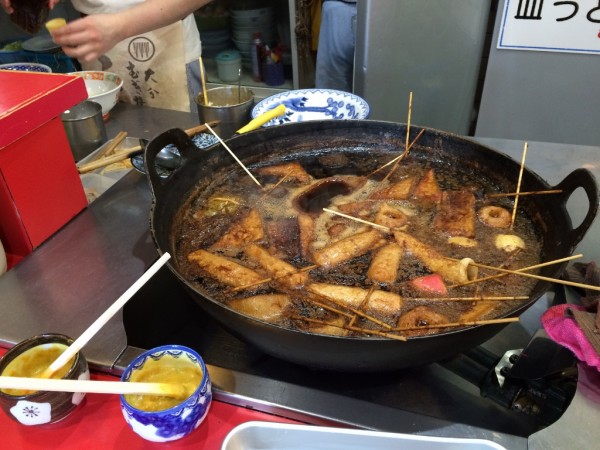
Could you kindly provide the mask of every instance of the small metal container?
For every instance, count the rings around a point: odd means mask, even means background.
[[[201,92],[196,99],[200,123],[204,123],[216,120],[220,121],[218,128],[214,131],[223,139],[227,139],[234,135],[236,131],[246,124],[250,119],[250,114],[254,104],[254,95],[253,91],[245,87],[231,86],[213,88],[207,91],[208,103]]]
[[[72,152],[76,162],[84,158],[107,141],[107,136],[102,114],[102,108],[100,104],[92,101],[86,100],[65,111],[61,115],[61,119],[63,123]]]

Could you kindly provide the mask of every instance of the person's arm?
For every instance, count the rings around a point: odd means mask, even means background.
[[[75,20],[52,32],[53,40],[63,48],[64,53],[71,57],[87,62],[96,59],[126,38],[154,30],[173,23],[184,18],[188,15],[211,1],[212,0],[172,0],[168,2],[161,0],[147,0],[141,3],[121,12],[106,14],[94,14]]]

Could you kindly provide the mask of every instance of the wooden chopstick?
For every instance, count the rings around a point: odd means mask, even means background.
[[[41,378],[49,378],[62,367],[86,345],[89,341],[133,296],[171,257],[169,253],[165,253],[145,272],[101,315],[59,356],[41,375]]]
[[[143,150],[140,144],[134,147],[117,152],[112,155],[108,156],[89,162],[77,167],[79,173],[83,174],[114,163],[118,162],[136,155]],[[191,137],[208,129],[207,124],[202,124],[185,130],[186,134]],[[218,119],[207,123],[213,126],[217,126],[220,122]]]
[[[183,386],[169,383],[151,383],[111,381],[83,380],[57,379],[0,376],[0,389],[13,389],[31,391],[82,392],[87,393],[116,394],[135,394],[158,395],[180,398],[186,397],[186,392]]]
[[[98,160],[110,155],[114,153],[115,150],[122,142],[127,136],[127,132],[123,131],[120,131],[105,148],[96,153],[92,161]]]
[[[114,163],[119,162],[126,159],[134,156],[142,152],[141,146],[137,146],[135,147],[117,152],[112,155],[90,162],[78,167],[78,173],[83,174]]]

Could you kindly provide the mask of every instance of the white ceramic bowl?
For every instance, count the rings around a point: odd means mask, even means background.
[[[13,63],[9,63],[0,65],[0,70],[25,71],[32,72],[47,73],[51,73],[52,69],[48,66],[43,64],[36,63],[22,62],[15,62]]]
[[[286,106],[286,111],[284,115],[267,122],[264,126],[270,126],[293,122],[300,122],[314,120],[325,120],[329,119],[338,120],[354,119],[359,120],[369,118],[370,108],[367,102],[359,96],[343,91],[324,89],[302,89],[283,92],[266,98],[258,103],[253,109],[251,115],[254,118],[282,103]]]
[[[83,71],[79,72],[73,72],[69,75],[75,75],[83,78],[85,82],[86,88],[88,95],[88,99],[100,104],[102,108],[102,113],[105,120],[108,116],[110,111],[118,101],[120,91],[122,87],[123,83],[122,79],[116,74],[110,72],[100,71]]]

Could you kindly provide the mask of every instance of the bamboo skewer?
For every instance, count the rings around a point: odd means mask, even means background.
[[[382,170],[389,165],[401,162],[408,154],[408,152],[416,143],[419,138],[424,134],[425,130],[426,129],[422,129],[417,135],[413,141],[409,144],[408,151],[405,150],[402,154],[388,162],[382,166],[370,173],[367,177],[368,178]]]
[[[208,98],[206,86],[204,67],[201,55],[199,58],[199,62],[200,76],[203,95],[204,101],[204,105],[208,106],[212,105]]]
[[[525,142],[522,157],[517,186],[513,209],[511,219],[510,229],[513,230],[514,222],[516,217],[518,205],[519,195],[525,163],[528,146],[528,142]]]
[[[399,327],[393,328],[393,331],[402,331],[421,330],[439,328],[473,326],[486,325],[507,323],[518,322],[520,318],[516,317],[508,317],[510,318],[493,319],[485,320],[469,321],[455,322],[439,324],[430,324],[425,326],[403,327]]]
[[[327,208],[323,208],[323,211],[336,215],[347,218],[353,220],[357,222],[363,223],[370,226],[381,229],[385,231],[392,231],[389,227],[378,224],[371,222],[352,216]]]
[[[318,265],[311,265],[286,274],[280,275],[276,277],[269,277],[247,285],[235,287],[230,291],[235,292],[246,289],[276,280],[304,272],[309,271],[318,267]]]
[[[517,196],[521,197],[525,196],[538,195],[561,194],[563,191],[559,189],[555,189],[555,190],[533,191],[520,192],[508,193],[504,193],[488,194],[487,197],[490,198]]]
[[[517,272],[522,272],[532,270],[550,265],[556,264],[569,261],[575,259],[581,258],[584,255],[578,254],[563,258],[546,262],[531,266],[514,270]],[[460,287],[468,285],[502,277],[509,275],[508,273],[503,273],[480,278],[463,283],[449,286],[449,288],[453,288]]]
[[[409,97],[408,114],[406,131],[405,144],[405,150],[403,153],[401,158],[397,160],[392,168],[384,178],[384,181],[390,178],[393,173],[394,173],[398,166],[400,161],[408,154],[409,150],[409,142],[411,121],[412,109],[412,98],[413,94],[412,91],[409,93]]]
[[[478,267],[497,271],[508,274],[514,274],[518,275],[532,278],[544,281],[548,281],[554,283],[585,289],[600,291],[600,286],[597,286],[574,282],[572,282],[565,280],[537,275],[521,271],[504,269],[500,268],[471,262],[470,264]]]
[[[348,305],[333,299],[325,297],[320,296],[326,301],[332,303],[337,306],[346,309],[354,314],[359,316],[384,328],[388,329],[392,329],[392,327],[384,322],[359,310]],[[319,305],[317,306],[325,307],[328,309],[324,303],[311,300],[314,303]],[[351,316],[347,316],[351,318]]]
[[[183,385],[168,383],[152,383],[132,382],[85,380],[55,379],[0,376],[0,389],[14,389],[32,391],[79,392],[88,393],[111,394],[137,394],[166,396],[178,398],[187,398],[187,393]]]
[[[218,136],[210,126],[208,123],[204,125],[206,125],[208,130],[212,133],[235,160],[243,169],[258,186],[262,188],[262,186],[260,183],[251,173],[246,167],[238,158],[222,139]]]
[[[62,367],[86,345],[89,341],[125,304],[170,258],[170,253],[164,253],[157,261],[100,316],[80,336],[42,373],[41,378],[49,378]]]
[[[383,332],[379,330],[373,330],[346,324],[347,325],[341,325],[330,323],[320,320],[297,316],[291,317],[296,320],[300,320],[321,325],[334,327],[344,329],[361,333],[366,334],[376,335],[402,341],[406,341],[408,339],[406,337],[389,333]]]
[[[525,300],[529,299],[529,296],[488,296],[490,297],[482,296],[474,296],[470,297],[407,297],[406,300],[409,301],[454,301],[458,302],[459,301],[506,301]]]

